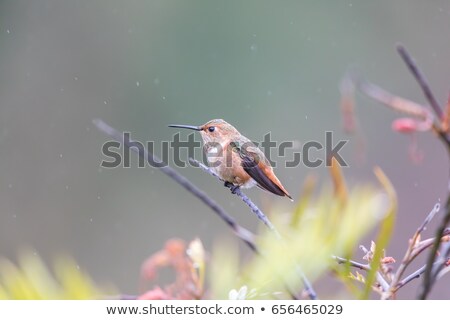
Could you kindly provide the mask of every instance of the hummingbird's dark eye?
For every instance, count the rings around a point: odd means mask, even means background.
[[[215,131],[215,127],[214,126],[210,126],[209,128],[208,126],[208,131],[210,132],[214,132]]]

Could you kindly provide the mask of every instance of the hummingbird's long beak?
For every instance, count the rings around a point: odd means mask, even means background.
[[[199,131],[203,130],[202,129],[202,128],[198,126],[184,125],[170,125],[167,127],[180,128],[189,129]]]

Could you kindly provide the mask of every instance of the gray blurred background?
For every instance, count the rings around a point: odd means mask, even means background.
[[[397,41],[405,44],[427,75],[437,96],[443,103],[448,95],[450,79],[450,4],[448,0],[420,1],[213,1],[126,1],[13,0],[0,2],[0,256],[14,258],[21,247],[31,246],[49,262],[57,254],[68,253],[99,282],[113,283],[124,293],[137,293],[140,264],[169,238],[178,237],[188,240],[199,236],[210,251],[215,240],[231,232],[210,210],[156,169],[136,167],[137,159],[133,154],[131,169],[100,170],[101,146],[108,139],[93,127],[91,119],[100,117],[120,130],[129,131],[135,139],[159,141],[170,139],[177,130],[166,126],[171,123],[201,124],[212,118],[225,118],[249,138],[260,140],[269,130],[276,141],[324,141],[324,131],[334,131],[337,138],[348,138],[342,133],[339,106],[339,81],[349,67],[355,67],[368,78],[394,92],[423,103],[421,92],[395,51]],[[364,162],[357,160],[357,144],[353,138],[343,151],[350,168],[344,170],[350,184],[376,182],[371,171],[378,164],[392,180],[398,192],[400,206],[395,235],[387,254],[402,258],[408,239],[438,199],[444,200],[448,167],[445,150],[431,133],[419,136],[419,146],[426,156],[420,165],[413,164],[408,154],[410,137],[391,131],[391,122],[396,115],[364,97],[359,97],[357,109],[367,148]],[[177,169],[204,189],[247,227],[255,231],[258,223],[243,204],[213,179],[195,168]],[[298,168],[276,168],[277,174],[288,190],[296,197],[307,174],[313,173],[321,177],[321,183],[328,183],[326,168],[309,169],[302,166]],[[291,210],[293,203],[252,189],[247,193],[263,208],[268,201],[281,210]],[[450,298],[449,280],[435,287],[432,298]],[[402,290],[401,298],[412,298],[416,294],[417,281]],[[338,287],[323,285],[318,289],[323,297],[332,297]]]

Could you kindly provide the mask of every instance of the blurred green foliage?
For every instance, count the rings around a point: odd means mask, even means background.
[[[85,272],[82,271],[75,261],[68,257],[61,257],[56,260],[54,264],[54,273],[51,272],[38,255],[29,251],[25,251],[20,254],[17,264],[5,259],[0,259],[0,299],[95,299],[104,298],[111,294],[114,290],[98,287]]]
[[[236,289],[241,288],[240,293],[248,289],[251,298],[291,298],[286,293],[287,288],[295,293],[302,287],[300,269],[304,272],[311,281],[316,280],[330,269],[335,269],[336,263],[331,257],[337,255],[350,258],[362,239],[378,222],[383,221],[382,230],[378,239],[384,248],[389,242],[390,234],[384,230],[392,227],[396,211],[396,200],[394,191],[388,188],[388,180],[378,168],[376,172],[385,192],[370,186],[360,186],[347,190],[339,170],[333,173],[335,184],[334,190],[325,187],[316,198],[310,192],[311,186],[307,186],[294,213],[272,212],[271,218],[284,239],[277,239],[271,231],[262,230],[257,242],[262,255],[256,256],[242,266],[239,257],[239,251],[228,243],[220,242],[214,250],[211,271],[212,294],[214,298],[226,298],[229,294],[233,296],[239,295]],[[353,281],[348,268],[343,268],[341,278],[345,281]],[[364,289],[362,288],[354,293],[360,297]],[[373,282],[369,282],[370,289]]]

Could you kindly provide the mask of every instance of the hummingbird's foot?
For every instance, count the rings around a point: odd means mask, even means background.
[[[239,187],[238,185],[234,185],[233,183],[226,181],[224,182],[224,186],[230,189],[232,194],[236,194],[237,190],[238,192]]]
[[[240,190],[238,185],[233,185],[230,189],[232,194],[236,194],[238,190]]]

